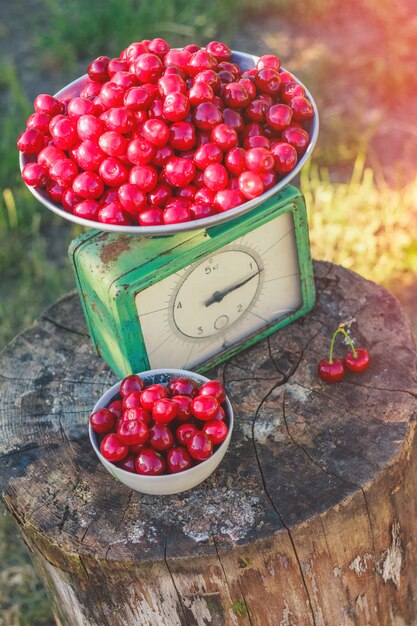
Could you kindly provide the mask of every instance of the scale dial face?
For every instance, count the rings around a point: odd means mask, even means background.
[[[178,367],[192,369],[264,328],[296,311],[302,304],[299,266],[292,213],[288,212],[255,229],[181,270],[138,293],[135,300],[149,361],[150,368]]]

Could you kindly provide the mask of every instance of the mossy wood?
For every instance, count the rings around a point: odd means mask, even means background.
[[[48,587],[57,623],[69,626],[411,626],[417,624],[417,527],[416,352],[409,323],[395,298],[381,288],[340,267],[317,262],[315,272],[318,297],[313,311],[212,370],[209,376],[223,378],[235,411],[236,423],[229,451],[217,471],[202,486],[177,496],[153,497],[135,493],[114,480],[98,461],[87,437],[87,417],[96,400],[117,379],[108,366],[93,352],[77,294],[69,294],[46,311],[37,323],[14,340],[1,355],[0,487],[2,495],[29,548],[35,564]],[[316,377],[317,361],[325,355],[332,331],[340,321],[354,317],[350,332],[357,344],[368,347],[373,362],[362,376],[349,375],[343,383],[328,386]],[[347,348],[342,343],[337,346],[337,357]]]
[[[69,248],[69,256],[75,272],[76,282],[90,334],[97,353],[102,356],[119,376],[150,369],[149,360],[135,302],[136,294],[157,282],[199,261],[238,238],[287,212],[292,214],[297,252],[302,301],[300,307],[294,312],[252,334],[199,367],[197,371],[206,371],[215,365],[303,315],[311,309],[314,303],[314,285],[305,204],[302,196],[298,189],[288,185],[280,192],[257,208],[236,219],[208,229],[189,232],[167,237],[144,237],[89,231],[74,240]],[[285,266],[285,259],[277,257],[276,266]]]

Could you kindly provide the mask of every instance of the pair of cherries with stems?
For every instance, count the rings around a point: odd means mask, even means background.
[[[318,374],[321,380],[332,383],[339,382],[344,378],[346,369],[355,373],[361,373],[369,366],[370,360],[369,352],[364,348],[355,348],[354,344],[345,329],[346,323],[342,322],[334,332],[331,339],[329,354],[329,359],[322,359],[318,365]],[[344,336],[351,348],[351,350],[346,355],[343,360],[333,358],[333,354],[335,339],[340,334]]]

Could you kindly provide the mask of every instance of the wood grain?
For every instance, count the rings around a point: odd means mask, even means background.
[[[236,425],[229,452],[216,472],[203,485],[177,496],[153,497],[134,492],[113,480],[96,458],[87,438],[87,420],[93,404],[116,379],[105,363],[93,353],[76,293],[69,294],[49,308],[38,322],[13,341],[0,357],[0,491],[19,527],[50,593],[58,624],[78,625],[221,626],[415,626],[417,622],[417,534],[416,351],[408,321],[396,299],[383,289],[342,268],[324,263],[315,263],[317,304],[311,313],[208,373],[223,380],[235,411]],[[339,322],[354,317],[350,332],[355,341],[371,350],[371,368],[361,376],[349,375],[343,383],[331,386],[319,381],[316,373],[317,361],[325,355],[332,332]]]

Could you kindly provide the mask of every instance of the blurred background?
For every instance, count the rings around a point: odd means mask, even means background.
[[[16,137],[23,131],[37,93],[54,93],[86,71],[87,64],[98,55],[117,56],[130,42],[161,36],[174,46],[223,40],[234,49],[259,54],[276,53],[284,66],[303,80],[318,102],[322,128],[313,159],[301,174],[300,185],[307,201],[313,256],[343,265],[392,290],[402,301],[417,333],[417,97],[417,8],[412,0],[351,0],[348,4],[332,0],[210,0],[88,0],[1,0],[0,37],[0,266],[2,285],[0,296],[0,348],[34,320],[47,305],[74,286],[66,252],[71,239],[82,231],[50,213],[35,201],[21,182],[17,161]],[[24,545],[16,535],[14,522],[0,506],[0,626],[48,626],[54,624],[41,583],[37,580]]]

